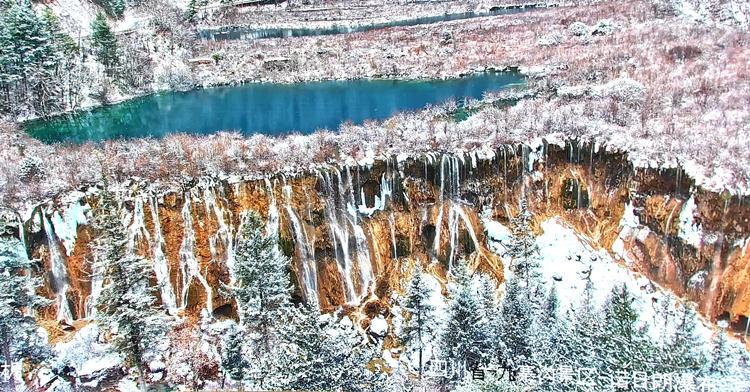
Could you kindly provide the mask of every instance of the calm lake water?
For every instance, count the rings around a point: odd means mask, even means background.
[[[74,115],[64,116],[45,121],[32,121],[23,125],[30,135],[47,143],[100,141],[120,138],[159,137],[178,132],[201,134],[209,134],[224,130],[234,130],[246,134],[260,133],[277,135],[295,132],[310,133],[323,128],[334,130],[346,120],[359,125],[366,120],[381,120],[400,112],[420,109],[430,104],[439,104],[451,99],[480,98],[486,92],[522,85],[525,79],[517,73],[483,73],[457,79],[424,81],[365,80],[349,81],[334,81],[288,84],[255,84],[194,90],[186,92],[173,92],[148,96]]]

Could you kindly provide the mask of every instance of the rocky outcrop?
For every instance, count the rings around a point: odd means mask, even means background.
[[[146,193],[144,184],[130,183],[120,193],[129,215],[123,219],[129,230],[132,250],[152,260],[160,299],[169,313],[195,315],[204,312],[231,313],[232,304],[219,294],[220,283],[229,281],[227,263],[233,259],[233,243],[244,213],[253,209],[268,219],[268,231],[278,233],[282,250],[291,257],[297,298],[317,297],[321,307],[326,311],[340,306],[354,311],[363,323],[387,310],[391,293],[399,291],[414,261],[422,264],[441,280],[460,257],[466,257],[472,266],[503,280],[503,259],[489,250],[485,222],[506,221],[516,213],[519,197],[525,191],[538,222],[557,215],[595,246],[609,250],[627,266],[681,296],[700,304],[700,310],[711,319],[728,318],[736,329],[744,329],[750,305],[750,205],[740,196],[711,193],[695,187],[691,179],[681,174],[680,169],[646,169],[634,167],[626,155],[592,144],[573,142],[557,145],[544,142],[533,146],[523,145],[455,154],[430,154],[417,157],[391,157],[348,166],[322,166],[303,174],[248,180],[234,178],[197,181],[171,193],[159,195]],[[96,190],[92,189],[72,203],[59,203],[37,208],[24,225],[23,237],[30,255],[40,260],[48,284],[44,292],[57,300],[57,307],[42,316],[67,321],[89,317],[100,285],[91,269],[91,240],[97,235],[86,224],[90,208],[96,208]]]

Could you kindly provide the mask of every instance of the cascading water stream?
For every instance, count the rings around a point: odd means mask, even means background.
[[[291,205],[292,193],[292,187],[289,185],[283,185],[284,207],[291,223],[295,240],[295,249],[300,261],[302,275],[301,279],[304,290],[305,299],[314,299],[314,303],[318,304],[317,291],[318,293],[317,282],[317,269],[314,257],[314,249],[310,246],[304,229],[297,215]]]
[[[163,235],[159,215],[158,203],[154,196],[150,200],[150,206],[154,230],[152,248],[153,262],[152,260],[155,275],[161,296],[162,302],[169,314],[173,315],[177,313],[177,305],[173,287],[171,283],[167,258],[164,252],[166,246]]]
[[[180,309],[183,310],[187,307],[190,286],[196,278],[206,291],[206,307],[209,312],[213,310],[213,291],[205,278],[201,273],[199,265],[195,255],[196,241],[195,232],[193,224],[191,201],[191,196],[188,191],[185,195],[185,201],[181,213],[184,226],[183,240],[179,252],[181,279],[182,286],[180,300]]]
[[[69,278],[64,257],[60,249],[54,229],[47,215],[42,211],[39,212],[43,220],[43,224],[48,244],[51,267],[52,283],[52,288],[56,296],[57,308],[57,320],[69,323],[73,322],[73,317],[67,297],[67,293],[69,289]]]
[[[338,200],[342,198],[340,192],[337,200],[329,172],[323,170],[322,174],[318,173],[319,178],[322,180],[325,188],[325,212],[329,227],[329,231],[334,250],[336,260],[339,273],[342,279],[346,302],[351,303],[356,299],[356,295],[352,278],[352,265],[349,253],[349,236],[346,224],[341,226],[339,217]],[[340,185],[340,172],[334,167],[337,176],[337,180]]]

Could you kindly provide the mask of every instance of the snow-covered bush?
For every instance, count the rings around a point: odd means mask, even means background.
[[[614,32],[616,28],[614,22],[610,19],[606,19],[604,20],[600,20],[594,27],[591,33],[593,35],[608,35]]]
[[[574,85],[570,86],[564,85],[557,89],[557,95],[563,98],[572,99],[580,98],[585,97],[588,93],[589,87],[585,85]]]
[[[641,83],[629,78],[622,77],[611,81],[603,86],[602,87],[602,91],[604,95],[613,98],[619,102],[632,104],[641,102],[644,98],[645,92],[645,87]]]
[[[537,39],[537,45],[544,46],[552,46],[559,45],[563,41],[564,37],[558,32],[554,32],[545,35]]]
[[[18,177],[23,181],[32,181],[41,179],[44,175],[43,163],[41,159],[37,157],[27,156],[20,163],[18,171]]]
[[[572,23],[568,28],[569,32],[574,36],[585,36],[589,34],[589,28],[585,23],[576,21],[578,22],[576,22]]]
[[[160,90],[186,90],[192,87],[194,84],[193,76],[188,66],[183,62],[178,59],[168,59],[168,60],[161,62],[155,67],[154,74],[154,79],[155,89]]]

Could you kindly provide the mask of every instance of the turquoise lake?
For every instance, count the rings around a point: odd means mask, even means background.
[[[347,120],[359,125],[366,120],[383,120],[399,112],[416,110],[453,99],[460,101],[465,98],[480,99],[485,92],[497,91],[513,86],[523,86],[526,80],[518,73],[482,73],[455,79],[420,81],[375,80],[331,81],[290,84],[247,84],[239,86],[199,89],[186,92],[174,92],[152,95],[73,115],[60,116],[52,119],[27,122],[23,126],[30,135],[47,143],[63,142],[80,143],[124,138],[151,137],[162,137],[171,133],[209,134],[224,130],[237,131],[247,135],[257,133],[280,135],[296,132],[311,133],[319,129],[335,130]]]

